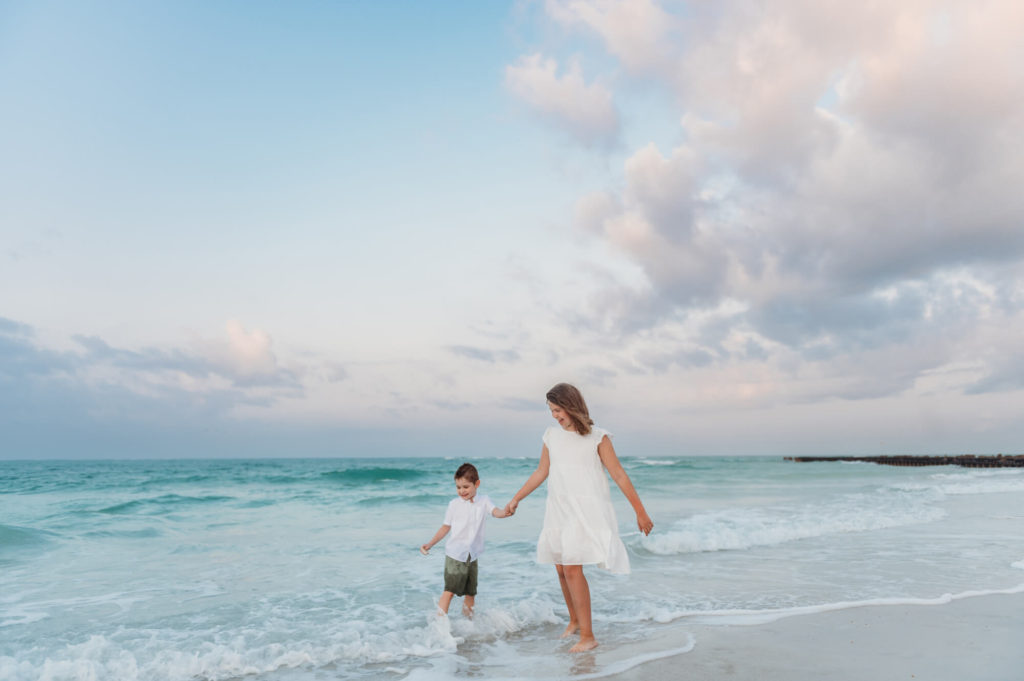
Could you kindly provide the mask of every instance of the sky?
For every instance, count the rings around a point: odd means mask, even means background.
[[[1024,437],[1024,10],[1019,2],[907,0],[901,2],[594,0],[412,2],[0,2],[0,459],[315,456],[537,456],[550,418],[543,396],[555,382],[575,383],[623,456],[1022,453]]]

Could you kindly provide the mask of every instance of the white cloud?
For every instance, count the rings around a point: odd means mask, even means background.
[[[644,328],[649,348],[634,351],[642,366],[730,371],[732,367],[765,366],[778,393],[795,402],[826,397],[863,398],[909,392],[929,372],[971,359],[979,322],[997,317],[1006,337],[1018,337],[1024,329],[1012,302],[1024,261],[1024,82],[1018,36],[1024,33],[1024,8],[1010,1],[965,5],[915,0],[904,3],[777,2],[768,4],[729,0],[714,4],[551,0],[545,7],[556,24],[589,30],[625,69],[615,82],[624,90],[656,83],[674,95],[682,140],[667,153],[650,144],[637,148],[623,165],[622,181],[580,198],[576,223],[643,269],[651,288],[603,292],[589,322],[601,334],[617,324],[624,348],[636,345]],[[737,301],[744,310],[718,322],[717,338],[743,338],[731,351],[703,330],[669,331],[677,321],[716,309],[725,301]],[[985,365],[1004,368],[1009,380],[961,376],[956,390],[1002,389],[1020,383],[1004,342]]]
[[[671,43],[672,31],[678,27],[677,19],[650,0],[602,0],[594,3],[578,0],[547,0],[545,7],[549,15],[557,21],[568,26],[579,25],[587,27],[601,36],[611,54],[621,59],[626,66],[634,70],[641,71],[663,67],[669,62],[673,49]]]
[[[246,377],[273,374],[277,369],[277,361],[271,349],[271,339],[268,333],[259,329],[247,330],[238,320],[229,320],[226,324],[227,342],[214,352],[237,376]]]
[[[516,64],[506,67],[505,82],[509,90],[524,101],[539,114],[583,143],[589,145],[607,145],[613,143],[618,135],[619,119],[610,90],[598,83],[586,84],[579,62],[571,62],[564,74],[559,77],[557,60],[534,54],[521,57]]]

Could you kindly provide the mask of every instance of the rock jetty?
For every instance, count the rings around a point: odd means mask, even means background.
[[[863,457],[785,457],[786,461],[803,462],[866,462],[896,466],[930,466],[951,465],[974,468],[1024,467],[1024,455],[1000,455],[993,455],[914,456],[910,455],[877,456]]]

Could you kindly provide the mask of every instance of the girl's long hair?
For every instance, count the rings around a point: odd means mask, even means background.
[[[549,390],[546,395],[547,401],[565,410],[573,424],[575,431],[581,435],[589,435],[594,421],[590,418],[588,408],[580,391],[572,385],[567,383],[559,383]]]

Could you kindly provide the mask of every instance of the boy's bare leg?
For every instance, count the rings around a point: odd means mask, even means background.
[[[449,591],[445,591],[440,598],[438,604],[439,610],[439,614],[447,614],[448,612],[451,601],[455,593]]]
[[[466,595],[464,598],[462,612],[467,618],[472,618],[474,610],[475,604],[475,596],[471,595]]]
[[[576,620],[579,626],[580,638],[577,644],[572,647],[569,652],[581,652],[595,648],[598,644],[594,637],[592,629],[591,608],[589,585],[584,575],[582,565],[562,566],[566,582],[575,608]]]
[[[575,609],[573,605],[573,600],[565,575],[563,565],[556,565],[556,569],[559,579],[560,585],[568,610],[570,621],[560,638],[564,638],[576,633],[579,627]]]

